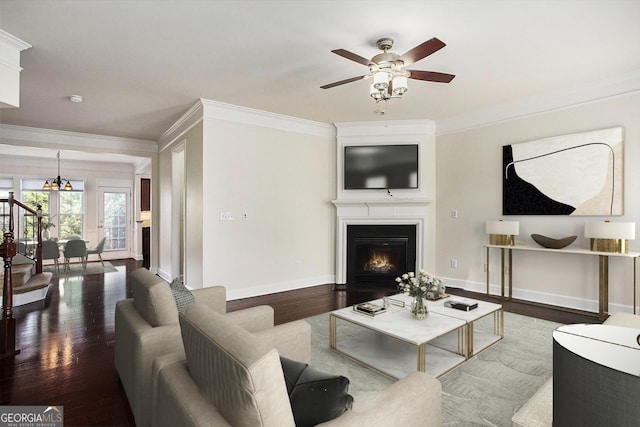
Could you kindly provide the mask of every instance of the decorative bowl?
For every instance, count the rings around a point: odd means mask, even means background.
[[[556,239],[549,237],[537,234],[532,234],[531,236],[534,241],[540,245],[546,248],[555,249],[560,249],[566,247],[572,243],[576,240],[577,236],[570,236],[559,239]]]

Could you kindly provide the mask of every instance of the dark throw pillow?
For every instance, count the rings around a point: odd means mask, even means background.
[[[353,403],[353,397],[348,394],[349,379],[343,376],[338,376],[321,372],[308,366],[308,364],[280,357],[296,427],[311,427],[338,417],[351,408]]]
[[[195,298],[188,288],[187,289],[183,282],[182,276],[174,278],[170,285],[171,290],[175,300],[178,311],[182,312],[186,306],[194,302],[195,302]]]

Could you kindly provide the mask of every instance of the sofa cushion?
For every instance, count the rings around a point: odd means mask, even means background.
[[[178,311],[183,311],[186,306],[190,304],[195,302],[195,297],[191,292],[184,284],[182,275],[174,279],[170,284],[170,288],[172,292],[176,305]]]
[[[329,374],[311,368],[308,364],[288,359],[281,356],[280,358],[295,421],[296,427],[311,427],[338,417],[353,406],[353,397],[348,394],[349,380],[344,376]]]
[[[295,427],[294,421],[278,354],[276,350],[264,344],[251,333],[225,319],[224,315],[198,303],[187,305],[185,311],[179,317],[188,368],[194,381],[199,387],[203,395],[216,407],[229,423],[235,427]]]
[[[134,305],[140,316],[144,318],[147,323],[154,327],[178,323],[178,313],[175,301],[168,283],[152,273],[145,269],[137,269],[132,274],[132,290],[134,301]]]

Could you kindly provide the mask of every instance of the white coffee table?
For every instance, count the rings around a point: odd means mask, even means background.
[[[465,333],[466,340],[465,347],[465,356],[467,359],[479,353],[504,337],[504,313],[502,305],[478,300],[471,300],[454,296],[436,301],[427,301],[428,311],[456,318],[466,322]],[[464,311],[447,307],[444,305],[447,300],[474,302],[478,303],[478,307],[469,311]],[[493,315],[493,330],[490,332],[474,329],[474,324],[482,318]]]
[[[406,302],[404,309],[391,305],[386,313],[371,317],[356,312],[350,307],[331,312],[329,317],[330,333],[329,339],[331,348],[348,356],[390,377],[399,379],[417,370],[438,377],[459,365],[474,354],[474,348],[480,351],[503,337],[502,307],[497,304],[479,302],[479,307],[469,312],[444,307],[444,301],[429,302],[429,316],[423,320],[416,320],[410,313],[411,298],[401,295],[391,297]],[[473,325],[474,321],[494,313],[494,335],[474,333]],[[347,331],[347,325],[356,325],[358,330]],[[374,300],[378,304],[382,304],[382,300]]]

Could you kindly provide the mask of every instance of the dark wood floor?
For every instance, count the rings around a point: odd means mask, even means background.
[[[130,297],[129,273],[141,264],[133,260],[112,261],[118,272],[54,279],[46,302],[15,308],[14,315],[17,320],[17,346],[22,352],[17,356],[0,360],[0,405],[50,405],[64,406],[65,426],[133,426],[134,422],[122,386],[118,383],[114,365],[114,308],[118,300]],[[336,291],[332,285],[322,285],[309,288],[228,302],[228,311],[264,304],[273,305],[277,324],[307,317],[393,293],[387,290],[362,290]],[[505,310],[561,323],[598,323],[597,318],[584,313],[571,313],[547,307],[535,306],[515,301],[502,301]],[[448,288],[452,294],[500,302],[497,298]]]

